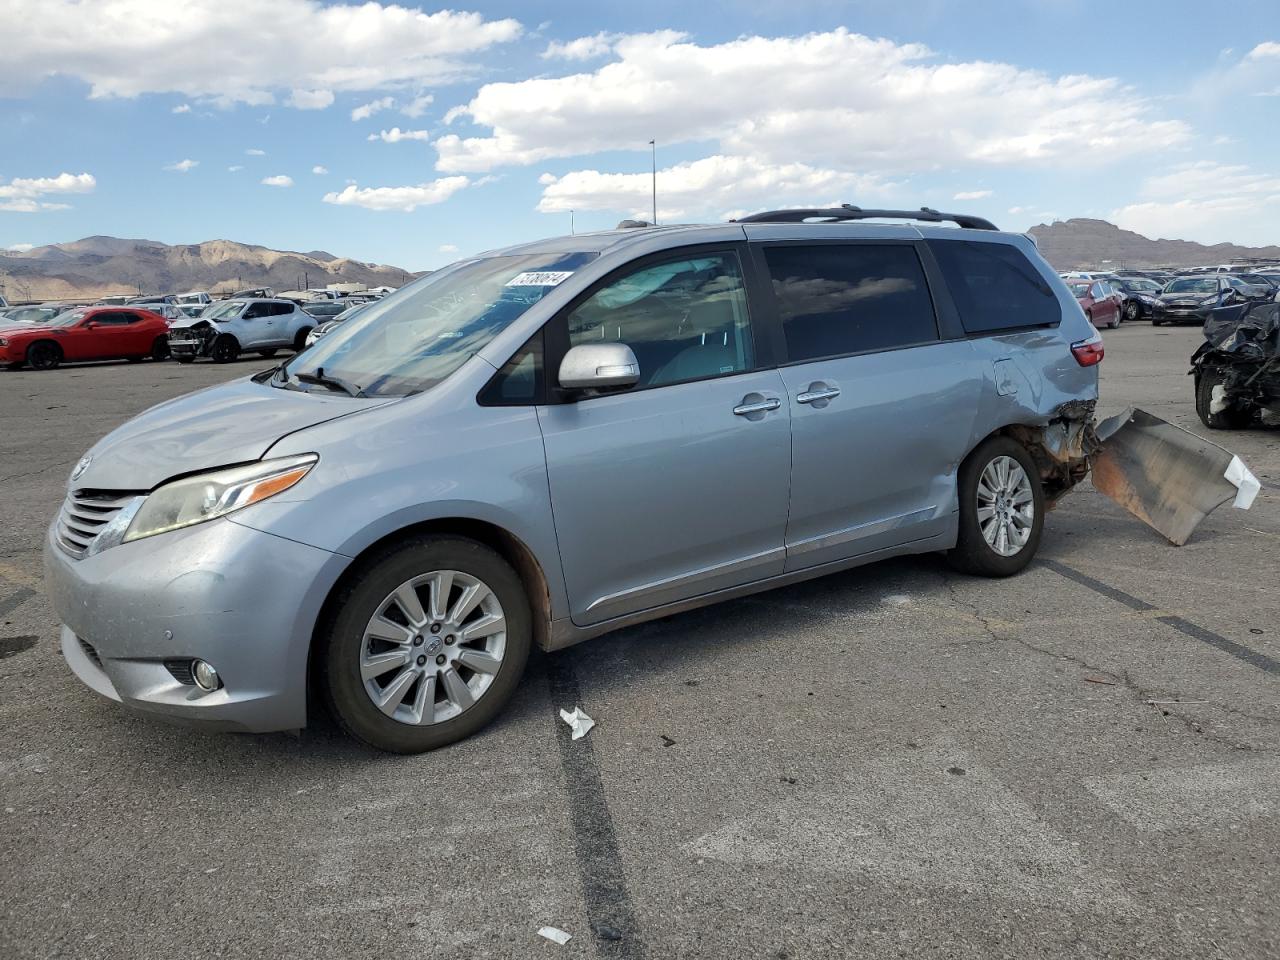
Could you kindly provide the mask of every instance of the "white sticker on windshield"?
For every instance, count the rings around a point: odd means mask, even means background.
[[[505,284],[507,286],[556,286],[573,275],[573,271],[537,271],[521,273]]]

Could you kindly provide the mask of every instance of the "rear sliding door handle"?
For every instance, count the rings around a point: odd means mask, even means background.
[[[755,400],[744,398],[744,402],[733,408],[733,413],[738,416],[750,416],[756,414],[760,414],[779,409],[782,404],[779,398],[766,398]]]
[[[803,404],[814,404],[819,403],[824,406],[826,402],[839,396],[841,392],[839,388],[826,386],[819,387],[815,384],[807,391],[801,393],[796,396],[796,402]]]

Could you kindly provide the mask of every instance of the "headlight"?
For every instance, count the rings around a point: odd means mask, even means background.
[[[124,543],[218,518],[283,492],[301,480],[319,459],[315,453],[276,459],[184,478],[160,487],[143,500],[123,537]]]

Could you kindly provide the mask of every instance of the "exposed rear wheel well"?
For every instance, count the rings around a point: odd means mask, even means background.
[[[1076,422],[1085,423],[1083,445],[1070,460],[1064,461],[1052,455],[1045,441],[1045,427],[1036,425],[1007,424],[996,429],[975,443],[965,460],[976,450],[993,437],[1008,437],[1022,445],[1029,453],[1039,470],[1046,506],[1050,508],[1073,487],[1085,478],[1088,472],[1087,454],[1090,450],[1089,443],[1093,437],[1092,422],[1092,403],[1088,409],[1088,417],[1082,421],[1067,421],[1069,426]]]

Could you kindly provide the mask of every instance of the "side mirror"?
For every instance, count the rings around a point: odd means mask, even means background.
[[[90,320],[85,323],[85,329],[90,330],[96,329],[99,325],[96,321]]]
[[[559,368],[558,381],[561,387],[569,389],[593,389],[602,390],[626,388],[633,386],[639,381],[640,367],[632,349],[625,343],[607,343],[583,344],[571,348],[565,355]]]

